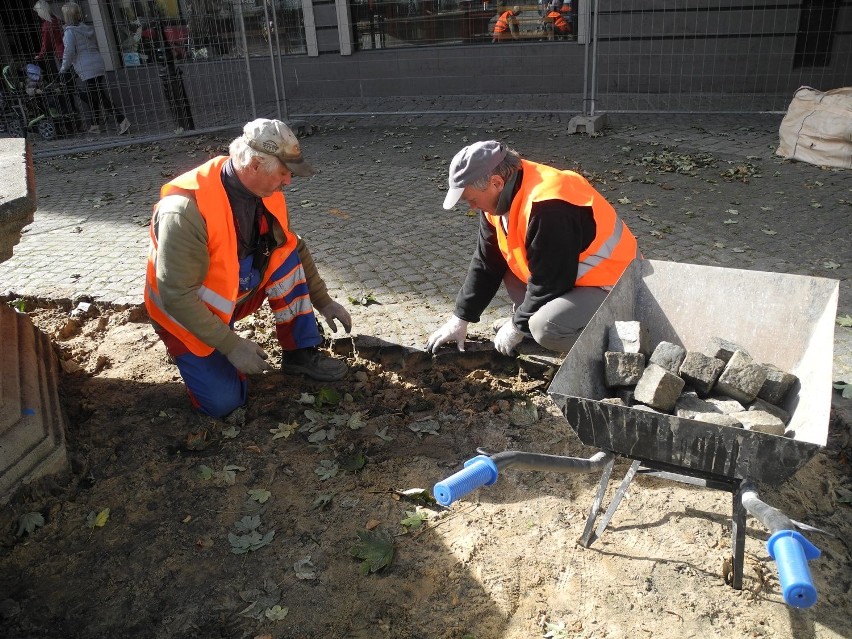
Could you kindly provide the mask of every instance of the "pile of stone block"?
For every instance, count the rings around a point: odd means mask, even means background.
[[[607,349],[604,355],[605,384],[615,395],[602,401],[723,426],[735,427],[776,435],[795,436],[786,428],[791,416],[781,407],[789,392],[799,382],[797,377],[770,364],[755,362],[742,345],[717,337],[710,338],[704,352],[689,351],[674,343],[663,341],[650,350],[646,332],[638,321],[616,321],[609,327]]]

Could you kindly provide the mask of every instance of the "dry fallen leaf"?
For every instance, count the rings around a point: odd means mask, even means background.
[[[333,208],[329,210],[329,214],[344,219],[349,219],[350,217],[347,213],[337,208]]]
[[[381,521],[373,519],[367,522],[365,526],[366,530],[371,530],[377,527],[381,524]]]

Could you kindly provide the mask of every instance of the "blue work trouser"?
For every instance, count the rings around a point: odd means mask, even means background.
[[[259,309],[266,298],[275,317],[276,338],[284,351],[315,346],[322,341],[316,318],[309,300],[309,292],[298,253],[294,250],[281,266],[271,275],[268,281],[254,291],[246,294],[239,300],[230,324],[250,315]],[[178,367],[193,405],[202,412],[215,418],[224,417],[245,403],[247,394],[246,376],[234,367],[223,353],[216,350],[208,356],[198,356],[191,353],[181,341],[160,327],[158,333]]]

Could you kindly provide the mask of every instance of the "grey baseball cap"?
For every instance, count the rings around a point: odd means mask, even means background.
[[[492,140],[476,142],[461,149],[452,159],[449,170],[448,183],[449,188],[442,207],[447,210],[452,209],[459,200],[465,187],[474,182],[490,175],[495,168],[503,161],[507,154],[507,147],[499,142]]]
[[[243,138],[250,147],[260,152],[276,156],[296,176],[307,177],[318,173],[303,157],[298,140],[289,127],[281,121],[260,118],[245,124],[243,131]]]

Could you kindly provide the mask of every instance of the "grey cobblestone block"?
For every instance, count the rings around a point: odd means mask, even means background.
[[[661,366],[674,374],[678,374],[679,369],[686,355],[686,350],[681,346],[666,341],[662,341],[657,344],[648,362],[653,363]]]
[[[615,352],[636,353],[647,353],[647,329],[643,327],[639,321],[616,321],[608,328],[608,342],[607,351]]]
[[[746,430],[752,430],[758,432],[781,436],[783,436],[786,428],[784,422],[777,417],[767,412],[755,410],[731,414],[730,417],[734,418],[741,422]]]
[[[672,411],[684,386],[684,380],[655,364],[647,366],[634,390],[634,399],[659,411],[668,413]]]
[[[743,424],[732,415],[728,414],[710,412],[708,413],[698,413],[693,416],[692,419],[702,422],[722,426],[737,428],[743,428]]]
[[[766,379],[767,373],[764,366],[755,362],[745,351],[737,350],[731,357],[721,374],[716,384],[717,392],[727,395],[739,401],[748,403],[754,400]]]
[[[747,353],[746,349],[739,345],[731,341],[723,339],[719,337],[713,337],[709,342],[705,352],[708,356],[716,358],[721,360],[727,364],[735,352],[739,350]]]
[[[710,404],[714,406],[716,411],[725,414],[730,414],[746,410],[746,407],[736,400],[725,397],[709,397],[705,399]]]
[[[609,388],[628,386],[632,386],[638,383],[642,376],[645,366],[645,356],[641,353],[630,353],[606,351],[604,355],[605,383]]]
[[[693,392],[683,393],[678,397],[674,407],[675,416],[687,418],[693,418],[700,413],[716,413],[721,412],[714,405],[698,397],[697,393]]]
[[[798,378],[794,375],[786,372],[771,364],[764,365],[767,374],[766,378],[758,393],[759,398],[777,406],[781,405],[793,385],[798,382]]]
[[[790,420],[790,414],[782,408],[758,398],[748,405],[748,411],[761,411],[769,413],[781,420],[784,424],[788,424]]]
[[[700,396],[704,397],[710,393],[724,368],[724,363],[720,360],[706,355],[697,351],[688,351],[678,372],[681,378],[691,385]]]

